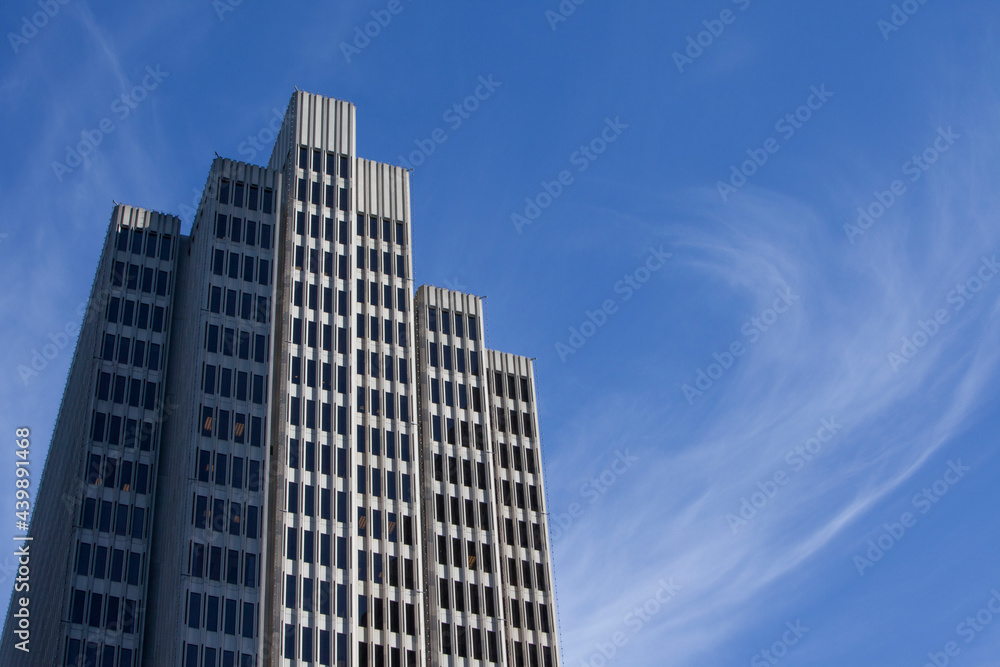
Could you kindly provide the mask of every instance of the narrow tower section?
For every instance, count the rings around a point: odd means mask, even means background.
[[[499,476],[492,451],[489,402],[482,333],[482,302],[478,297],[421,285],[416,298],[421,439],[420,455],[423,474],[421,481],[425,543],[425,570],[429,661],[435,665],[475,665],[508,664],[504,604],[504,583],[499,569],[501,558],[495,499]]]
[[[513,354],[491,351],[487,355],[487,371],[489,378],[488,398],[492,429],[490,437],[496,474],[494,486],[502,540],[502,558],[501,567],[508,650],[512,658],[509,664],[516,667],[531,666],[553,667],[559,665],[558,644],[541,454],[533,363],[531,359]]]
[[[149,616],[150,648],[145,654],[146,665],[160,665],[257,667],[260,650],[265,644],[262,615],[268,578],[262,564],[272,546],[265,538],[264,514],[269,460],[270,387],[275,273],[275,241],[279,218],[280,175],[273,170],[220,158],[213,162],[190,237],[185,237],[179,267],[181,271],[173,329],[172,359],[158,503],[174,510],[161,516],[154,535],[153,592],[157,601]]]
[[[279,237],[273,425],[274,458],[270,469],[269,518],[275,550],[267,566],[274,579],[265,633],[280,638],[269,647],[268,664],[403,665],[424,667],[422,656],[419,507],[417,503],[412,343],[413,337],[409,194],[408,173],[403,169],[356,158],[353,104],[298,91],[291,101],[269,165],[281,171],[286,184],[283,221]]]
[[[33,614],[31,654],[13,649],[14,632],[5,630],[0,660],[3,665],[53,664],[133,667],[142,654],[144,611],[147,607],[147,580],[162,415],[180,220],[175,217],[125,205],[115,205],[56,424],[30,530],[33,572],[31,597],[40,613]]]

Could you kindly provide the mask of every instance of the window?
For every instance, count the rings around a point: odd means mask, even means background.
[[[242,636],[246,638],[254,638],[255,618],[256,607],[253,603],[245,602],[243,604],[242,627]]]
[[[121,299],[117,297],[113,297],[109,299],[107,311],[107,322],[112,323],[116,323],[118,322]]]
[[[230,549],[227,552],[226,583],[237,585],[239,582],[240,567],[239,569],[240,551]]]
[[[116,337],[112,334],[105,334],[102,356],[103,360],[108,361],[114,361],[114,356]]]
[[[540,563],[536,563],[536,580],[537,588],[542,591],[546,591],[546,585],[547,579],[544,565]]]
[[[237,601],[228,599],[225,601],[224,614],[224,633],[230,635],[235,635],[236,631]]]
[[[450,585],[447,579],[441,578],[439,580],[439,595],[441,608],[450,609],[449,594]]]
[[[294,662],[297,656],[295,652],[296,638],[296,626],[291,624],[286,623],[285,625],[284,640],[284,658]]]
[[[157,247],[158,235],[154,232],[149,232],[146,248],[146,256],[150,258],[155,258],[157,255]]]
[[[188,604],[188,628],[198,629],[201,625],[201,595],[198,593],[189,593]]]

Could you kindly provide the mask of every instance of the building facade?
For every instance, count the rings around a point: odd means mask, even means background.
[[[149,607],[148,586],[159,455],[162,445],[159,425],[163,408],[181,223],[178,218],[118,204],[113,211],[54,431],[30,526],[32,577],[28,594],[32,604],[32,653],[14,650],[10,614],[0,646],[0,665],[58,665],[71,659],[82,665],[135,664],[143,652],[144,610]]]
[[[212,163],[191,232],[181,236],[179,218],[123,205],[115,207],[57,422],[29,533],[38,538],[34,564],[48,573],[33,592],[33,653],[15,650],[10,613],[0,648],[0,663],[14,665],[253,667],[306,664],[381,667],[496,664],[534,667],[560,664],[531,360],[485,349],[483,302],[477,297],[424,286],[414,292],[408,171],[356,157],[354,105],[298,90],[292,97],[267,167],[219,158]]]
[[[536,410],[532,360],[486,349],[483,340],[484,305],[479,297],[423,285],[416,293],[416,315],[421,444],[423,531],[429,656],[432,664],[558,665],[558,644]]]

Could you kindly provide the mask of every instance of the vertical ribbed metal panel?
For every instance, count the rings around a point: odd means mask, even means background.
[[[81,327],[63,399],[55,425],[47,463],[37,492],[30,533],[33,537],[31,590],[33,634],[31,654],[13,650],[13,633],[9,627],[4,633],[0,657],[1,664],[61,664],[71,641],[86,650],[88,645],[132,652],[133,661],[141,655],[148,579],[146,575],[154,514],[155,480],[158,458],[170,329],[168,314],[172,311],[180,224],[179,218],[125,205],[115,205],[92,289]],[[89,560],[82,575],[76,572],[77,541],[108,550],[109,561],[115,553],[134,554],[141,565],[132,584],[91,572]],[[152,327],[107,321],[110,299],[127,299],[137,308],[139,303],[164,309],[163,331],[155,332]],[[109,628],[102,608],[102,625],[98,631],[70,619],[71,588],[93,601],[115,599],[119,609]],[[148,492],[142,495],[131,490],[132,477],[122,486],[105,484],[105,476],[137,470],[139,464],[149,467]],[[99,373],[129,384],[129,400],[111,402],[112,395],[100,399],[95,390]],[[83,508],[89,503],[116,509],[114,525],[82,526]],[[159,370],[151,371],[145,366],[145,352],[153,342],[163,349]],[[142,340],[144,353],[137,363],[131,347],[123,354],[125,335],[128,341]],[[114,358],[108,361],[102,353],[108,337],[114,344]],[[170,237],[171,253],[161,260],[162,238]],[[128,264],[137,267],[134,286],[126,281]],[[135,419],[136,430],[128,431],[126,419]],[[160,295],[155,287],[161,273],[164,279]],[[102,462],[97,468],[90,464],[91,459]],[[121,273],[115,271],[115,262],[120,262]],[[142,246],[134,253],[136,238]],[[146,245],[155,251],[147,257]],[[126,249],[117,247],[119,237]],[[116,422],[126,428],[116,431]]]
[[[183,664],[185,644],[257,658],[263,639],[263,616],[266,574],[250,588],[242,584],[248,554],[253,556],[261,573],[267,553],[263,516],[256,538],[232,534],[232,527],[209,523],[204,529],[194,525],[196,495],[223,501],[228,512],[239,506],[243,520],[251,507],[263,510],[268,478],[264,475],[258,491],[252,493],[245,482],[234,488],[227,477],[225,485],[199,479],[198,450],[211,453],[213,467],[219,454],[231,464],[237,457],[246,477],[252,460],[266,470],[269,446],[265,431],[259,446],[251,446],[249,433],[254,418],[269,421],[267,397],[261,406],[233,394],[229,397],[203,388],[203,372],[208,363],[221,372],[240,373],[268,377],[266,362],[239,359],[235,349],[239,331],[248,334],[251,346],[256,335],[272,337],[273,314],[258,314],[257,297],[269,298],[273,313],[274,238],[280,213],[281,174],[255,165],[219,158],[214,160],[181,264],[169,386],[171,414],[164,426],[164,456],[158,504],[176,509],[157,521],[155,539],[157,560],[151,570],[156,602],[149,615],[150,645],[144,656],[144,665]],[[185,617],[194,594],[199,596],[198,613],[202,616],[209,595],[236,601],[242,615],[244,602],[252,606],[255,614],[253,637],[227,636],[207,631],[203,622],[190,628]],[[191,572],[191,558],[195,545],[206,549],[206,565],[212,548],[239,553],[241,571],[238,583],[212,582],[208,574]],[[232,432],[223,439],[203,435],[199,407],[207,406],[232,415]],[[212,289],[224,294],[230,289],[251,296],[251,313],[226,314],[224,306],[217,313],[210,310]],[[216,251],[239,265],[239,276],[219,275],[212,270]],[[207,326],[218,327],[220,349],[213,353],[206,349]],[[229,356],[223,349],[227,327],[236,335]],[[271,248],[259,246],[264,224],[270,227]],[[227,202],[219,202],[221,179],[226,179],[230,193]],[[257,210],[247,208],[250,187],[257,188]],[[244,416],[242,444],[234,436],[239,422],[235,415]],[[263,199],[270,189],[272,213],[263,212]],[[231,201],[238,183],[244,191],[242,203]],[[226,222],[221,238],[215,227],[220,214]],[[253,280],[247,280],[246,259],[252,260]],[[251,222],[255,228],[253,242],[245,233]],[[236,219],[240,225],[240,235],[234,238]],[[266,261],[267,280],[259,281],[265,266]]]

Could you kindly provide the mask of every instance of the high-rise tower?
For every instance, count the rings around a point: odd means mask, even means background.
[[[30,655],[14,649],[10,614],[0,650],[5,664],[220,667],[314,664],[377,667],[498,664],[547,666],[559,664],[531,361],[485,349],[481,299],[424,286],[414,299],[408,171],[356,157],[354,105],[298,90],[292,97],[267,167],[218,158],[213,162],[190,234],[182,237],[177,217],[116,206],[59,415],[30,530],[45,578],[32,593],[35,644]]]

